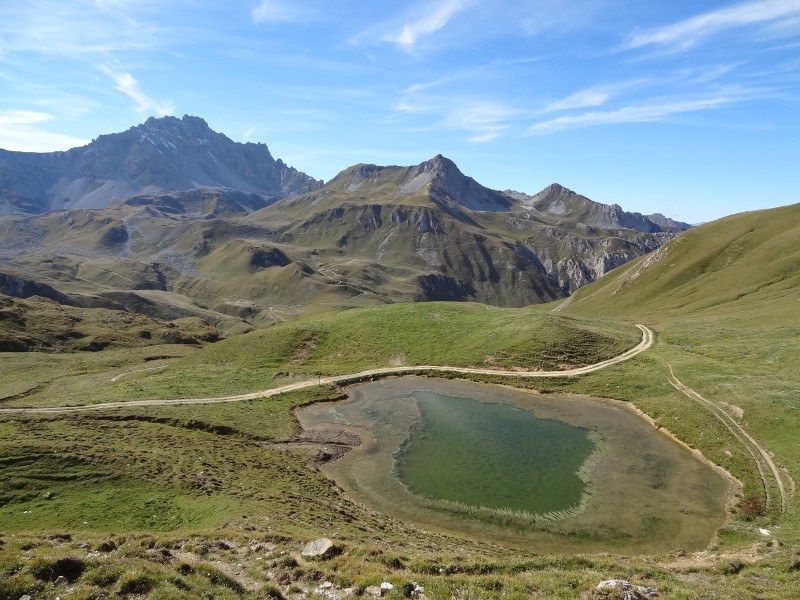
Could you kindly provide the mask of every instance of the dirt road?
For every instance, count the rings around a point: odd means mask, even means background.
[[[178,405],[224,403],[266,398],[289,392],[321,385],[344,384],[369,378],[425,372],[432,373],[457,373],[529,378],[547,378],[580,375],[593,372],[628,360],[651,347],[654,340],[653,332],[644,325],[636,324],[642,333],[642,340],[638,345],[613,358],[583,367],[559,371],[514,371],[430,365],[401,367],[389,367],[374,369],[346,375],[319,377],[274,388],[240,395],[220,397],[150,400],[135,400],[123,402],[114,402],[80,406],[29,408],[8,408],[0,409],[0,414],[36,414],[67,413],[136,407]]]
[[[768,508],[772,507],[773,501],[769,483],[773,479],[779,496],[780,504],[778,508],[782,514],[786,510],[787,496],[783,481],[775,464],[766,450],[750,435],[744,429],[731,415],[715,402],[707,399],[677,379],[671,365],[667,364],[670,373],[668,380],[673,387],[689,398],[703,406],[717,418],[749,452],[757,467],[766,498]]]

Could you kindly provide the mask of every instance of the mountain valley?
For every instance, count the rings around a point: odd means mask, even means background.
[[[8,277],[49,286],[78,306],[125,310],[167,320],[190,316],[204,319],[211,325],[231,334],[306,313],[395,302],[444,300],[481,302],[499,306],[520,306],[563,298],[612,269],[657,248],[690,226],[655,215],[650,217],[599,204],[556,184],[533,196],[489,190],[460,172],[454,163],[441,155],[413,167],[384,167],[361,164],[345,170],[325,185],[272,159],[266,147],[232,142],[195,117],[150,119],[122,134],[102,136],[85,148],[45,156],[5,152],[0,158],[4,184],[0,201],[7,215],[0,219],[0,268]],[[70,190],[62,202],[55,202],[62,189]],[[5,286],[0,292],[13,295],[14,286]],[[90,179],[96,191],[87,192]]]
[[[47,155],[0,154],[0,598],[40,597],[267,598],[335,600],[356,597],[475,600],[529,598],[645,598],[733,598],[781,599],[800,596],[800,520],[798,516],[800,397],[800,249],[800,205],[734,215],[695,227],[658,215],[647,216],[594,202],[556,183],[534,194],[486,189],[441,154],[413,166],[354,165],[322,183],[273,159],[264,145],[235,144],[194,117],[166,117],[99,139],[85,148]],[[352,451],[369,455],[369,436],[349,422],[340,429],[303,429],[295,411],[312,404],[341,425],[337,404],[355,397],[362,381],[379,390],[385,376],[401,372],[443,387],[462,378],[490,393],[499,386],[515,388],[522,406],[528,397],[580,412],[572,397],[624,415],[715,477],[714,512],[682,504],[689,495],[711,502],[701,480],[671,476],[662,456],[631,434],[613,446],[594,422],[580,429],[595,449],[577,473],[588,490],[579,504],[560,514],[532,515],[450,505],[424,523],[373,508],[326,472],[335,459]],[[333,550],[317,558],[305,555],[306,543],[329,537]],[[598,582],[619,578],[633,583],[630,591],[598,590]],[[596,516],[592,501],[609,497],[609,512]],[[657,508],[656,490],[672,511],[669,519]]]

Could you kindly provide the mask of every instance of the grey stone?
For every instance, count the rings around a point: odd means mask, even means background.
[[[609,593],[618,594],[616,597],[620,600],[649,600],[658,597],[658,593],[653,589],[642,586],[635,585],[625,580],[614,579],[616,580],[606,580],[597,585],[597,590],[602,592]]]
[[[302,552],[302,556],[312,558],[329,558],[335,555],[339,551],[332,540],[325,538],[321,538],[307,543]]]

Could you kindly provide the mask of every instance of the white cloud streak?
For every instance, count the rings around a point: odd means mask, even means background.
[[[572,116],[560,117],[534,124],[528,130],[528,135],[543,135],[601,125],[650,122],[659,121],[674,115],[689,113],[712,109],[735,102],[733,98],[722,96],[708,99],[670,102],[637,106],[630,106],[608,111],[595,111]]]
[[[148,96],[141,90],[139,84],[131,74],[126,72],[116,73],[104,67],[103,71],[116,82],[115,88],[133,100],[136,104],[136,110],[142,113],[153,114],[161,116],[172,114],[175,110],[175,106],[171,101],[159,102]]]
[[[134,50],[149,50],[158,46],[163,40],[175,38],[166,34],[148,18],[155,9],[153,0],[138,2],[126,0],[97,2],[85,0],[72,0],[68,3],[58,0],[27,0],[23,2],[0,2],[0,52],[8,57],[21,53],[34,53],[47,56],[70,57],[80,57]]]
[[[30,152],[47,152],[57,150],[62,150],[85,145],[89,141],[70,136],[41,129],[40,125],[55,119],[52,114],[35,111],[11,110],[0,113],[0,148],[7,150]]]
[[[283,0],[261,0],[260,4],[252,9],[251,16],[255,24],[301,21],[304,17],[304,10],[297,6],[297,2],[288,3]]]
[[[443,124],[446,128],[463,130],[468,132],[468,141],[472,143],[484,143],[497,139],[506,133],[511,127],[511,121],[519,117],[518,110],[508,105],[493,101],[477,101],[464,104],[455,108],[446,115]]]
[[[759,0],[709,12],[660,28],[636,32],[629,36],[625,44],[626,48],[638,48],[648,46],[668,47],[678,50],[684,50],[696,45],[706,38],[720,32],[734,28],[755,25],[777,23],[789,17],[800,15],[800,0]],[[796,34],[797,28],[792,28]]]
[[[413,49],[420,39],[430,35],[445,27],[452,17],[472,5],[474,0],[441,0],[430,7],[425,14],[420,15],[412,20],[406,22],[400,31],[383,37],[381,41],[395,43],[408,50]]]
[[[579,91],[558,101],[552,103],[546,106],[543,112],[554,112],[601,106],[607,102],[612,96],[610,92],[596,88],[591,88]]]

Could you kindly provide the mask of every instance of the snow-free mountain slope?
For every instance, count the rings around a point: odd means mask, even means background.
[[[265,197],[263,203],[317,189],[321,183],[273,158],[265,144],[237,143],[211,129],[202,118],[185,116],[181,119],[173,117],[153,118],[124,132],[100,136],[88,145],[63,152],[29,153],[0,150],[0,213],[36,214],[50,210],[92,208],[104,208],[114,201],[132,195],[204,188],[219,188],[257,194]]]

